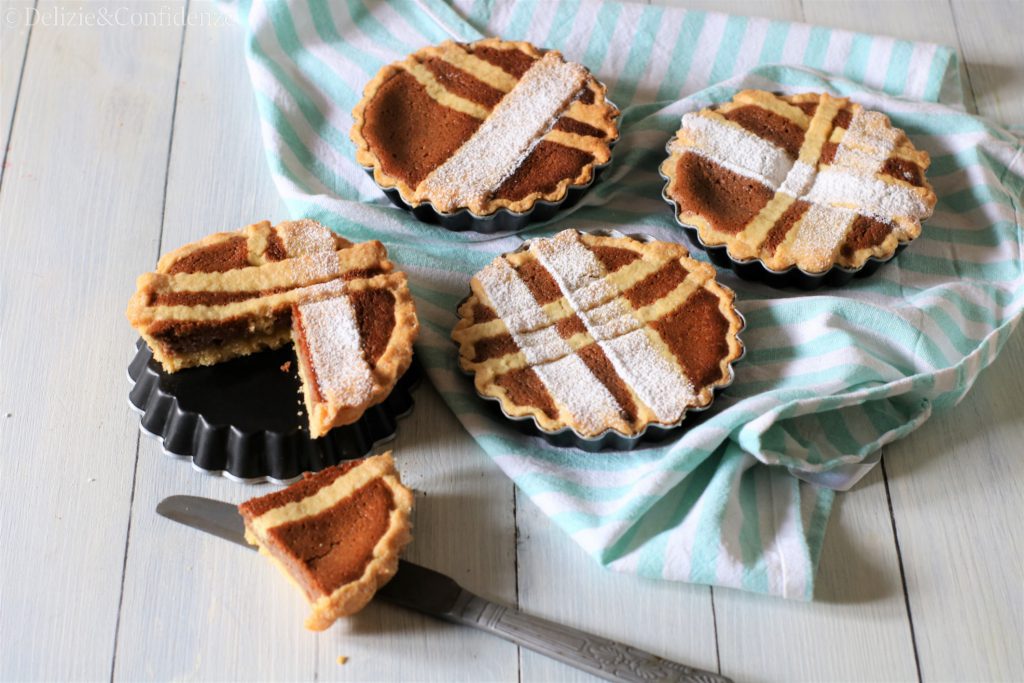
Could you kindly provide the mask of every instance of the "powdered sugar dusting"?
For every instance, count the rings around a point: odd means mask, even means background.
[[[355,313],[346,295],[342,295],[311,303],[302,304],[298,307],[309,355],[309,363],[316,377],[320,392],[328,401],[345,405],[357,405],[368,401],[375,387],[375,383],[369,366],[363,356]]]
[[[692,151],[708,158],[736,173],[755,180],[775,190],[782,185],[794,163],[782,148],[738,126],[721,119],[703,116],[698,113],[687,113],[682,117],[681,130],[688,132],[691,142],[685,146],[673,141],[672,151]]]
[[[498,104],[477,131],[447,160],[428,175],[417,189],[417,194],[429,198],[437,209],[446,212],[480,203],[516,170],[571,98],[580,91],[587,76],[586,70],[580,65],[562,60],[557,54],[547,53],[530,67],[512,90]]]
[[[874,176],[866,177],[834,169],[827,169],[819,173],[813,187],[806,197],[808,201],[833,205],[840,205],[850,208],[856,207],[858,212],[884,220],[889,220],[893,217],[901,215],[923,217],[928,214],[928,208],[918,194],[911,188],[894,183],[888,183]]]
[[[798,198],[804,195],[810,187],[814,179],[816,167],[801,161],[797,161],[787,176],[779,191],[794,197]]]
[[[871,177],[878,171],[880,166],[889,156],[895,147],[898,139],[898,132],[889,126],[887,118],[882,113],[861,109],[852,118],[833,159],[832,165],[854,174]]]
[[[686,409],[695,404],[696,396],[692,383],[684,376],[676,363],[662,355],[652,342],[646,329],[638,329],[627,334],[599,343],[616,371],[629,383],[639,398],[651,408],[660,422],[674,422],[680,419]]]
[[[673,422],[678,420],[687,406],[693,404],[694,392],[692,384],[683,374],[677,363],[664,357],[653,345],[641,323],[635,319],[628,304],[618,298],[595,308],[592,300],[599,284],[614,296],[614,291],[605,279],[606,273],[599,260],[581,241],[577,232],[562,231],[552,239],[535,241],[530,248],[555,280],[569,304],[576,311],[590,334],[595,338],[616,371],[644,403],[650,407],[660,422]]]
[[[512,334],[540,328],[550,324],[548,318],[537,304],[531,292],[512,267],[502,258],[498,258],[479,272],[475,277],[483,288],[496,312]]]
[[[535,366],[534,370],[551,395],[571,413],[576,421],[586,433],[598,433],[619,419],[620,411],[614,398],[605,387],[590,371],[579,356],[571,354],[554,362]]]
[[[812,204],[795,228],[796,232],[793,238],[792,251],[798,262],[805,263],[818,271],[828,268],[834,261],[834,256],[856,215],[855,211],[819,204]]]
[[[277,232],[284,245],[288,257],[294,257],[327,252],[334,253],[335,245],[333,235],[329,229],[317,222],[309,219],[283,222],[276,227]]]

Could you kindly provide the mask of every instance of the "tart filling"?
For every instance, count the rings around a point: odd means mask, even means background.
[[[582,437],[594,437],[611,429],[628,436],[642,432],[649,424],[676,425],[689,409],[709,405],[714,388],[731,382],[731,364],[743,351],[737,335],[743,323],[733,307],[733,293],[716,282],[714,268],[691,259],[683,246],[662,242],[643,243],[629,238],[603,237],[567,230],[551,238],[532,241],[528,249],[498,257],[471,279],[472,295],[459,307],[459,320],[451,336],[460,346],[460,367],[474,374],[477,391],[498,399],[508,416],[532,416],[540,428],[549,432],[569,427]]]
[[[324,630],[338,618],[360,611],[397,571],[400,550],[411,541],[409,516],[413,505],[413,495],[401,482],[390,452],[381,455],[333,466],[312,475],[307,473],[303,479],[283,490],[250,500],[238,506],[246,527],[246,540],[271,559],[286,576],[302,590],[313,609],[305,625],[312,630]]]
[[[680,129],[668,146],[669,156],[660,168],[667,181],[664,196],[674,204],[679,222],[695,227],[704,245],[724,245],[734,261],[761,260],[768,269],[779,271],[795,266],[808,273],[821,273],[836,265],[851,269],[861,268],[869,258],[886,259],[894,254],[897,246],[919,236],[922,220],[931,215],[937,198],[924,176],[930,161],[928,154],[915,148],[903,131],[893,127],[887,117],[848,100],[815,93],[786,96],[748,89],[721,106],[683,115]]]
[[[395,271],[381,242],[350,243],[313,220],[284,222],[275,227],[264,221],[233,233],[218,233],[163,256],[155,272],[141,275],[127,312],[131,324],[141,334],[166,372],[172,373],[187,367],[212,364],[294,342],[312,436],[320,437],[332,427],[356,422],[367,408],[385,399],[410,362],[418,324],[404,273]]]
[[[469,44],[447,42],[423,49],[381,70],[365,88],[364,97],[354,109],[351,136],[356,145],[358,162],[373,170],[375,181],[384,188],[397,188],[403,200],[413,207],[428,201],[438,212],[449,213],[465,208],[478,215],[487,215],[502,207],[523,213],[540,200],[557,201],[563,198],[569,186],[589,183],[596,167],[610,161],[610,147],[617,137],[617,109],[605,99],[606,89],[581,65],[564,61],[558,51],[542,52],[530,44],[490,38]]]

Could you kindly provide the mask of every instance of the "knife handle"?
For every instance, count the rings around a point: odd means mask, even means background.
[[[488,601],[463,589],[453,607],[445,616],[452,621],[482,629],[517,644],[608,680],[647,683],[654,680],[684,683],[731,683],[730,679],[715,673],[698,669],[663,659],[642,650],[539,618],[527,615],[517,610]]]

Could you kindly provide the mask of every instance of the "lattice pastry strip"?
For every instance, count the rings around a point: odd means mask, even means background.
[[[923,175],[930,161],[926,153],[916,150],[902,131],[891,126],[888,117],[841,98],[816,93],[782,96],[762,91],[744,91],[720,106],[684,115],[661,171],[669,179],[665,194],[677,205],[679,221],[696,227],[705,245],[726,245],[732,260],[760,259],[769,269],[782,270],[795,265],[809,273],[823,272],[835,264],[857,269],[870,257],[890,256],[898,245],[920,235],[920,221],[929,216],[937,199]]]
[[[736,336],[741,322],[732,307],[732,293],[716,284],[712,267],[692,260],[680,245],[589,235],[567,230],[550,239],[533,241],[527,250],[497,258],[472,279],[472,295],[460,308],[460,320],[452,335],[460,345],[460,364],[474,374],[479,393],[498,398],[509,415],[532,415],[543,429],[556,430],[567,425],[586,437],[611,429],[634,435],[651,423],[670,425],[680,421],[688,408],[709,403],[713,387],[729,378],[728,365],[738,356],[741,348]],[[688,342],[703,343],[706,348],[686,349]]]

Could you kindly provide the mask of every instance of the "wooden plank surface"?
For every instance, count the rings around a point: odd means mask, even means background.
[[[0,354],[0,461],[3,467],[0,537],[3,596],[0,617],[0,679],[104,679],[109,676],[120,592],[138,420],[125,409],[125,351],[135,339],[122,314],[136,275],[156,257],[173,93],[177,76],[180,28],[103,31],[40,23],[34,29],[19,102],[18,122],[0,197],[4,247],[0,252],[0,291],[3,295]],[[40,11],[53,10],[53,4],[41,2]]]
[[[0,4],[0,157],[4,165],[0,167],[0,182],[2,180],[7,161],[7,147],[21,79],[24,61],[31,30],[35,0],[8,0]]]

